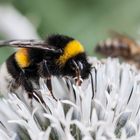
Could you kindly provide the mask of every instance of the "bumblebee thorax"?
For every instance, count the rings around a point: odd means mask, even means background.
[[[64,51],[62,55],[61,54],[57,61],[58,64],[62,66],[70,59],[74,57],[79,54],[84,52],[84,48],[80,42],[76,40],[73,40],[71,41],[65,46],[63,51]]]

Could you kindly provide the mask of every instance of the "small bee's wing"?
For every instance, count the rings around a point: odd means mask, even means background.
[[[120,33],[116,31],[112,30],[110,30],[109,33],[110,36],[114,38],[116,37],[119,38],[128,37],[129,39],[128,35],[124,34],[125,33]]]
[[[136,41],[134,40],[136,39],[134,39],[128,35],[124,33],[122,34],[123,33],[119,33],[113,30],[112,29],[109,33],[112,38],[115,39],[115,38],[120,40],[121,43],[121,41],[127,44],[134,44],[136,47],[138,45]]]
[[[41,49],[49,51],[56,53],[60,53],[62,51],[60,49],[56,49],[54,46],[50,46],[47,44],[48,43],[43,41],[37,40],[1,40],[0,43],[0,47],[9,46],[20,48],[32,48]]]

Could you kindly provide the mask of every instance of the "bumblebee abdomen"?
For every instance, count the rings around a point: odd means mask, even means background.
[[[15,54],[15,59],[18,64],[20,68],[25,68],[29,66],[31,62],[30,62],[28,49],[26,48],[20,48]]]
[[[19,96],[20,92],[22,95],[24,91],[24,83],[23,78],[25,78],[26,77],[32,84],[34,88],[35,89],[39,89],[39,76],[37,72],[37,68],[35,67],[29,67],[23,70],[23,68],[22,70],[16,61],[15,58],[15,53],[13,54],[7,59],[5,63],[3,63],[0,69],[0,77],[1,81],[0,86],[0,93],[5,96],[7,96],[9,92],[10,93],[18,93]],[[21,76],[24,75],[24,77]]]

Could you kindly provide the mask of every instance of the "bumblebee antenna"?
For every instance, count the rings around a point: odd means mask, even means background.
[[[62,53],[62,50],[60,49],[55,49],[54,46],[49,46],[46,42],[38,40],[0,40],[0,47],[9,46],[20,48],[33,48],[46,50],[56,53]]]

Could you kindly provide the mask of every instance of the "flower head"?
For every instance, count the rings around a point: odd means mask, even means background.
[[[91,57],[91,61],[93,64],[93,68],[91,72],[91,77],[83,82],[82,86],[75,86],[71,80],[60,78],[53,77],[53,92],[56,97],[61,100],[56,101],[48,95],[48,90],[41,78],[40,83],[41,87],[40,92],[46,105],[34,101],[32,109],[29,104],[21,99],[19,99],[15,94],[10,94],[9,99],[1,99],[0,104],[0,123],[1,121],[0,130],[0,137],[4,140],[17,140],[17,139],[21,140],[25,139],[40,140],[48,139],[49,140],[93,140],[91,139],[100,140],[135,140],[139,139],[140,135],[140,91],[140,75],[138,70],[131,66],[127,64],[120,64],[117,59],[108,59],[104,61],[99,61]]]

